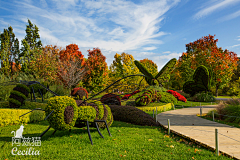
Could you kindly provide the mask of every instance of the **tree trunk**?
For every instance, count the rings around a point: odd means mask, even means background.
[[[216,90],[215,95],[217,98],[218,94],[218,85],[216,85]]]

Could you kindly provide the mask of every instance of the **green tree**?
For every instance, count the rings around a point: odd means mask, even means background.
[[[37,26],[32,24],[30,20],[28,18],[28,21],[29,25],[26,25],[26,35],[22,42],[23,47],[21,49],[21,54],[20,54],[22,66],[21,70],[26,73],[28,74],[32,74],[36,76],[37,73],[33,72],[32,69],[31,64],[30,66],[31,61],[36,61],[36,57],[38,57],[42,52],[42,44],[40,39],[39,30]]]
[[[135,65],[133,56],[124,52],[120,55],[116,53],[114,57],[115,59],[111,65],[110,66],[110,71],[109,75],[110,79],[109,84],[110,84],[124,77],[131,75],[135,75],[140,73],[138,69]],[[133,77],[129,77],[120,81],[117,85],[117,86],[120,91],[129,92],[136,88],[140,81],[142,77],[135,76]],[[143,84],[142,82],[141,84]]]
[[[108,78],[108,67],[106,61],[105,63],[106,57],[102,55],[101,50],[98,48],[93,48],[93,50],[88,50],[88,59],[86,63],[85,64],[88,69],[88,70],[84,75],[84,77],[82,81],[84,86],[88,91],[88,92],[92,91],[94,93],[98,92],[102,90],[107,86]]]
[[[191,68],[191,58],[189,54],[187,53],[183,53],[181,57],[180,56],[176,64],[174,69],[173,70],[170,75],[170,83],[171,83],[173,88],[175,88],[179,90],[183,88],[183,84],[187,81],[190,80],[194,73],[194,69]]]
[[[19,42],[17,38],[15,40],[15,34],[13,33],[13,29],[11,26],[7,28],[9,29],[4,29],[4,31],[0,36],[1,45],[0,50],[1,69],[1,70],[4,74],[6,76],[12,77],[15,70],[13,69],[14,65],[14,61],[19,67],[19,62],[17,57],[18,57],[20,52],[19,47]]]

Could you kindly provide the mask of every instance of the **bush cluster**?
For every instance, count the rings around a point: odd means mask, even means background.
[[[199,102],[214,102],[217,100],[213,97],[212,93],[208,92],[209,93],[202,92],[200,93],[198,93],[193,96],[192,101]]]
[[[162,98],[161,97],[160,101],[166,103],[170,103],[177,104],[178,102],[178,100],[171,94],[167,92],[158,92],[161,94]]]
[[[188,102],[187,101],[187,99],[183,96],[177,92],[172,90],[168,90],[167,92],[172,94],[174,97],[178,99],[178,101]]]

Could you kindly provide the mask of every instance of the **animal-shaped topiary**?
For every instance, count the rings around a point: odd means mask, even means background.
[[[67,96],[55,96],[57,97],[52,97],[48,100],[48,104],[46,108],[45,109],[45,113],[47,117],[53,110],[53,112],[49,118],[48,119],[50,126],[56,130],[68,130],[74,127],[76,121],[78,117],[78,107],[74,99]]]
[[[27,85],[30,90],[30,92],[29,92],[31,96],[31,101],[32,99],[32,95],[34,95],[34,98],[36,102],[36,99],[35,94],[38,93],[41,95],[42,100],[43,102],[43,97],[47,92],[47,90],[43,87],[42,86],[42,85],[46,86],[49,90],[49,86],[48,82],[44,82],[40,83],[43,84],[41,85],[37,83],[29,85]]]
[[[87,90],[81,87],[77,87],[79,88],[75,88],[71,91],[71,95],[75,97],[79,100],[83,100],[84,96],[87,100],[88,96],[88,94]]]
[[[102,96],[100,101],[104,104],[113,105],[121,105],[121,101],[118,95],[110,93],[108,94],[104,94],[106,95]]]
[[[158,122],[151,116],[145,112],[133,106],[125,106],[113,105],[109,105],[110,108],[112,112],[114,120],[129,123],[136,125],[147,126],[160,126],[160,123]]]
[[[159,72],[155,77],[138,61],[136,59],[134,62],[137,67],[140,71],[141,72],[145,75],[145,79],[147,83],[151,86],[157,85],[158,87],[160,83],[161,82],[157,79],[160,77],[164,77],[168,75],[173,69],[177,61],[176,58],[174,58],[170,60]]]
[[[18,108],[24,104],[24,102],[27,98],[30,91],[28,87],[26,85],[22,84],[17,84],[17,85],[14,89],[13,87],[13,91],[11,91],[9,98],[9,107],[12,108]]]
[[[113,118],[111,110],[108,105],[104,104],[103,105],[100,101],[92,100],[88,100],[86,103],[82,104],[80,102],[82,100],[77,100],[78,102],[77,102],[79,106],[79,117],[76,122],[75,126],[80,128],[86,126],[86,120],[88,119],[89,115],[89,113],[94,112],[92,119],[89,119],[90,122],[92,122],[95,120],[106,120],[108,126],[110,127],[113,122]],[[103,129],[107,128],[106,127],[105,123],[97,122],[98,126]],[[95,127],[95,124],[93,123],[91,123],[90,126]],[[89,111],[92,110],[94,110],[93,111]]]
[[[207,68],[205,66],[201,65],[195,71],[193,76],[193,80],[185,82],[183,86],[183,90],[184,92],[193,96],[197,93],[199,93],[203,91],[208,92],[209,92],[209,87],[211,80],[210,76],[209,78],[209,73]]]
[[[138,106],[145,106],[149,104],[149,103],[153,101],[154,98],[154,101],[159,100],[161,99],[161,95],[153,89],[149,89],[149,90],[144,91],[144,93],[135,99],[135,104]]]

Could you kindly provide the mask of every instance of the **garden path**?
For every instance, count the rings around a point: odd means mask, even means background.
[[[215,122],[198,117],[197,114],[200,114],[200,105],[195,107],[186,108],[180,109],[163,112],[157,115],[157,119],[160,124],[164,126],[164,128],[168,128],[168,124],[167,120],[170,119],[170,130],[177,134],[200,143],[209,148],[215,149],[215,129],[218,129],[218,135],[219,151],[234,157],[240,160],[240,129],[235,127]],[[202,113],[208,113],[208,111],[212,110],[218,105],[209,105],[207,106],[202,106]]]

